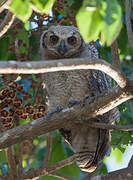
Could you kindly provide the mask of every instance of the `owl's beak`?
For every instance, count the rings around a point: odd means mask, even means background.
[[[60,44],[57,50],[61,55],[63,55],[67,52],[67,48],[64,40],[62,40],[61,39]]]

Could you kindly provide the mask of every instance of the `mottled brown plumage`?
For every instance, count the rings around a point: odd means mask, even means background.
[[[85,96],[91,97],[96,96],[102,92],[110,88],[110,82],[108,77],[104,73],[97,70],[77,70],[75,71],[67,71],[48,73],[44,74],[43,77],[44,85],[46,89],[48,102],[47,103],[48,110],[55,110],[56,106],[59,105],[66,108],[69,99],[79,100],[83,100]],[[65,139],[72,147],[75,153],[78,166],[84,171],[93,172],[102,161],[108,149],[110,142],[110,134],[108,130],[92,128],[83,123],[72,123],[68,127],[60,129],[61,134],[63,135]],[[98,52],[93,43],[86,44],[81,37],[76,27],[70,26],[62,26],[52,26],[46,31],[42,34],[40,42],[41,59],[46,60],[53,59],[83,57],[98,58]],[[109,123],[118,119],[119,119],[119,113],[117,109],[114,109],[102,115],[92,119],[93,121],[97,121]],[[77,117],[77,121],[79,119],[81,120],[85,117]]]

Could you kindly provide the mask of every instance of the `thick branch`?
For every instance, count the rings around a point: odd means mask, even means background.
[[[133,98],[133,80],[129,79],[128,85],[126,88],[122,89],[119,87],[114,87],[107,92],[102,93],[99,97],[96,97],[79,104],[76,105],[70,108],[66,108],[59,112],[57,112],[53,114],[49,117],[41,118],[37,120],[32,121],[26,124],[22,125],[19,126],[7,131],[0,134],[0,149],[5,148],[17,143],[21,142],[24,140],[41,135],[66,126],[69,122],[69,124],[76,119],[76,117],[81,115],[85,117],[87,117],[87,119],[98,116],[99,115],[109,111],[110,110],[127,100]]]
[[[116,81],[121,88],[124,88],[126,85],[126,77],[124,73],[120,70],[117,68],[112,66],[112,65],[101,59],[89,59],[86,57],[84,58],[67,59],[55,60],[44,61],[30,62],[25,62],[7,61],[0,61],[0,74],[20,74],[18,73],[25,74],[35,74],[51,72],[60,71],[76,70],[83,69],[94,69],[102,71],[107,74]]]
[[[120,62],[118,50],[117,40],[116,40],[112,43],[111,47],[112,61],[112,65],[118,68],[120,68]]]
[[[133,51],[133,35],[131,23],[130,19],[131,11],[131,7],[129,5],[129,0],[125,0],[125,5],[126,9],[125,7],[126,17],[126,23],[128,38],[128,40],[131,46],[131,47]]]
[[[6,33],[13,23],[15,18],[15,16],[12,12],[8,11],[8,12],[2,23],[1,25],[0,23],[0,37],[4,35]]]
[[[3,10],[8,9],[8,5],[10,4],[11,0],[1,0],[0,3],[0,14]]]
[[[88,179],[85,180],[113,180],[111,179],[116,180],[132,180],[133,178],[133,165],[132,167],[128,167],[123,169],[108,173],[108,174],[98,176],[92,177]]]

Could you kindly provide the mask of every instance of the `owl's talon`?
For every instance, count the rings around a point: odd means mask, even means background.
[[[89,94],[85,94],[85,95],[82,101],[83,105],[84,105],[86,100],[89,100],[90,96]]]
[[[46,117],[49,119],[51,115],[57,112],[60,112],[63,108],[63,107],[59,105],[58,104],[54,110],[50,110],[46,112]]]
[[[63,108],[61,105],[57,105],[56,108],[56,112],[60,112]]]
[[[69,108],[75,105],[80,103],[81,101],[73,98],[69,98],[68,103],[67,101],[67,105]]]

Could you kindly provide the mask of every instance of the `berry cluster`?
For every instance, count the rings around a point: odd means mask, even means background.
[[[43,117],[45,114],[45,106],[39,103],[34,103],[34,106],[28,104],[24,106],[23,107],[23,102],[28,99],[33,97],[23,90],[23,85],[19,85],[18,83],[14,82],[8,86],[4,88],[0,91],[0,117],[2,125],[2,128],[5,130],[12,128],[12,127],[14,123],[14,118],[17,117],[24,119],[27,119],[28,117],[34,120],[35,119]],[[25,96],[21,98],[17,96],[17,94],[18,92],[23,94]]]
[[[54,5],[53,8],[53,14],[57,16],[54,17],[54,22],[58,24],[65,25],[72,25],[76,26],[76,22],[74,17],[74,13],[70,6],[69,7],[68,2],[67,0],[63,1],[65,0],[56,0]]]

